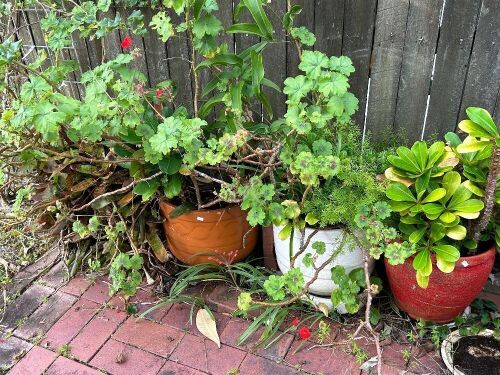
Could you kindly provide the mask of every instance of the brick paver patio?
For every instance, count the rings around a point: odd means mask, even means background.
[[[236,303],[234,294],[223,285],[202,291],[213,309],[221,342],[220,348],[200,334],[194,325],[189,324],[191,307],[183,304],[162,307],[143,320],[126,314],[122,300],[116,297],[109,299],[106,278],[98,279],[93,283],[79,275],[64,286],[62,269],[56,269],[57,264],[50,272],[31,285],[6,310],[0,326],[0,364],[4,373],[21,375],[40,374],[100,374],[105,373],[121,375],[134,374],[161,374],[165,375],[186,374],[286,374],[303,373],[345,375],[362,373],[355,357],[340,345],[319,345],[312,341],[304,342],[288,332],[278,343],[267,349],[255,348],[258,333],[242,346],[237,346],[237,339],[251,322],[231,316]],[[433,352],[414,353],[408,364],[403,358],[403,351],[413,349],[408,345],[390,342],[383,344],[383,375],[400,374],[444,374],[443,366],[438,356]],[[147,310],[158,299],[146,288],[142,288],[133,301],[140,312]],[[371,356],[376,350],[371,342],[360,340],[359,345]],[[339,324],[332,329],[332,336],[348,337]]]

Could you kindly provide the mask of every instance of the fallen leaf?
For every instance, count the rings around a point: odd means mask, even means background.
[[[216,343],[219,348],[221,347],[219,335],[218,335],[215,321],[208,311],[205,309],[200,309],[196,316],[196,326],[199,331],[206,337],[215,343]]]
[[[318,310],[322,312],[327,318],[329,314],[329,307],[324,303],[320,302],[317,306]]]

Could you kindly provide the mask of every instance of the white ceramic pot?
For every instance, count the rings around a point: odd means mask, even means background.
[[[338,265],[343,266],[347,274],[354,269],[363,267],[363,257],[362,250],[349,240],[344,247],[343,251],[332,261],[331,265],[324,268],[319,274],[317,280],[313,282],[309,288],[309,292],[315,295],[329,298],[333,290],[338,287],[331,279],[331,269]],[[316,251],[311,247],[314,242],[321,241],[325,243],[326,247],[325,253],[317,257],[314,265],[319,266],[329,259],[338,248],[345,232],[341,229],[321,229],[312,238],[306,251],[297,258],[294,265],[302,271],[306,283],[311,279],[314,273],[314,268],[304,266],[302,261],[306,253],[316,254]],[[282,240],[277,236],[283,227],[274,226],[273,229],[275,252],[279,269],[282,273],[286,273],[290,268],[289,245],[290,238]],[[296,230],[293,237],[293,255],[299,251],[301,239],[301,233]],[[314,230],[306,227],[305,234],[305,240],[309,237]],[[370,272],[372,271],[374,263],[372,258],[370,262]]]

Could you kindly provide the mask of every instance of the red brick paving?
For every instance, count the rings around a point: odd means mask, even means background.
[[[55,323],[45,336],[41,343],[43,347],[51,348],[56,350],[66,343],[67,345],[91,319],[99,309],[99,305],[91,301],[81,299],[72,306],[62,317],[59,321]]]
[[[44,375],[66,375],[70,374],[79,375],[102,375],[102,372],[96,370],[89,367],[85,365],[61,356],[56,359],[56,360],[49,368]]]
[[[70,343],[71,351],[71,355],[81,361],[86,362],[90,360],[93,356],[107,340],[110,336],[126,318],[126,314],[121,311],[106,309],[104,309],[97,314],[78,334]]]
[[[195,375],[206,374],[223,375],[234,372],[240,375],[315,373],[342,375],[360,374],[359,364],[355,360],[354,356],[342,350],[346,348],[339,345],[319,347],[315,342],[297,340],[295,332],[286,333],[272,348],[264,349],[257,345],[262,329],[253,334],[243,346],[237,346],[238,338],[252,322],[232,317],[227,313],[235,303],[233,292],[220,285],[215,288],[192,289],[209,296],[222,345],[219,349],[215,343],[203,337],[194,324],[188,324],[192,306],[185,304],[177,304],[160,308],[147,319],[138,320],[136,316],[126,316],[124,301],[114,297],[109,301],[107,284],[100,279],[94,284],[79,276],[55,293],[68,303],[68,311],[54,323],[57,318],[47,318],[47,326],[53,324],[39,344],[30,350],[31,344],[14,336],[0,342],[0,365],[11,366],[12,361],[19,360],[23,351],[28,353],[12,369],[9,374],[38,374],[44,371],[48,374],[103,374],[100,370],[117,375],[147,375],[151,374],[172,375],[180,374]],[[420,358],[414,358],[407,368],[400,352],[409,346],[393,343],[383,347],[383,374],[444,374],[439,357],[434,358],[432,353],[419,353]],[[157,299],[146,286],[130,302],[138,307],[139,313],[148,309]],[[58,349],[65,344],[70,344],[70,359],[58,355]],[[374,350],[372,343],[359,340],[358,344],[373,356]],[[336,340],[346,339],[342,332]],[[35,319],[43,319],[41,312]],[[337,326],[331,339],[337,335]],[[368,374],[375,373],[373,367]]]
[[[187,333],[172,354],[171,360],[208,373],[218,375],[224,375],[231,371],[238,369],[246,354],[246,352],[236,348],[224,345],[218,348],[216,344],[209,340]]]
[[[182,332],[173,328],[147,320],[139,320],[135,317],[130,317],[118,330],[113,336],[113,338],[120,341],[134,346],[160,356],[164,357],[168,357],[176,347],[183,336]]]
[[[191,305],[185,304],[173,304],[166,315],[161,319],[161,323],[166,324],[172,327],[197,335],[202,335],[197,329],[195,325],[195,320],[197,309],[193,309],[193,315],[192,320],[190,323]],[[231,318],[228,314],[223,314],[215,312],[212,312],[216,322],[216,326],[219,333],[223,331]]]
[[[96,282],[89,287],[83,294],[82,297],[89,300],[99,304],[102,304],[106,302],[111,298],[109,295],[109,284],[104,281],[108,279],[98,278]]]
[[[110,339],[91,361],[90,365],[106,371],[111,374],[120,375],[143,375],[156,374],[164,364],[166,360],[163,358],[115,340]]]
[[[42,373],[54,362],[58,355],[51,351],[38,346],[35,346],[15,365],[9,373],[9,375],[38,375]]]
[[[207,374],[205,373],[188,367],[175,362],[167,361],[158,374],[159,375],[198,375]]]
[[[60,289],[60,291],[79,297],[88,289],[91,284],[91,281],[90,281],[83,276],[81,275],[77,275],[79,276],[76,276],[72,279],[64,286]]]

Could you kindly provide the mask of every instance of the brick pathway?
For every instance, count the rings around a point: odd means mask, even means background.
[[[362,374],[356,359],[339,345],[321,346],[311,341],[304,342],[288,332],[278,343],[267,349],[255,348],[253,344],[258,338],[258,333],[242,346],[237,345],[237,339],[251,322],[230,316],[235,306],[234,294],[222,285],[202,291],[213,309],[222,345],[219,349],[214,343],[203,337],[189,321],[191,307],[184,304],[161,307],[146,319],[138,320],[136,316],[127,315],[119,298],[109,299],[106,279],[99,279],[92,283],[80,275],[65,285],[61,276],[62,269],[56,265],[49,273],[33,284],[7,308],[0,326],[0,373],[27,375],[34,374],[100,374],[105,373],[121,375],[176,374],[285,374],[304,373],[340,375]],[[383,346],[383,374],[443,374],[442,363],[433,353],[413,353],[409,365],[403,358],[403,352],[411,348],[397,343],[389,343]],[[132,300],[141,312],[147,310],[158,299],[144,287]],[[358,345],[371,356],[376,352],[373,344],[361,340]],[[348,332],[343,332],[340,324],[332,328],[332,338],[347,337]]]

